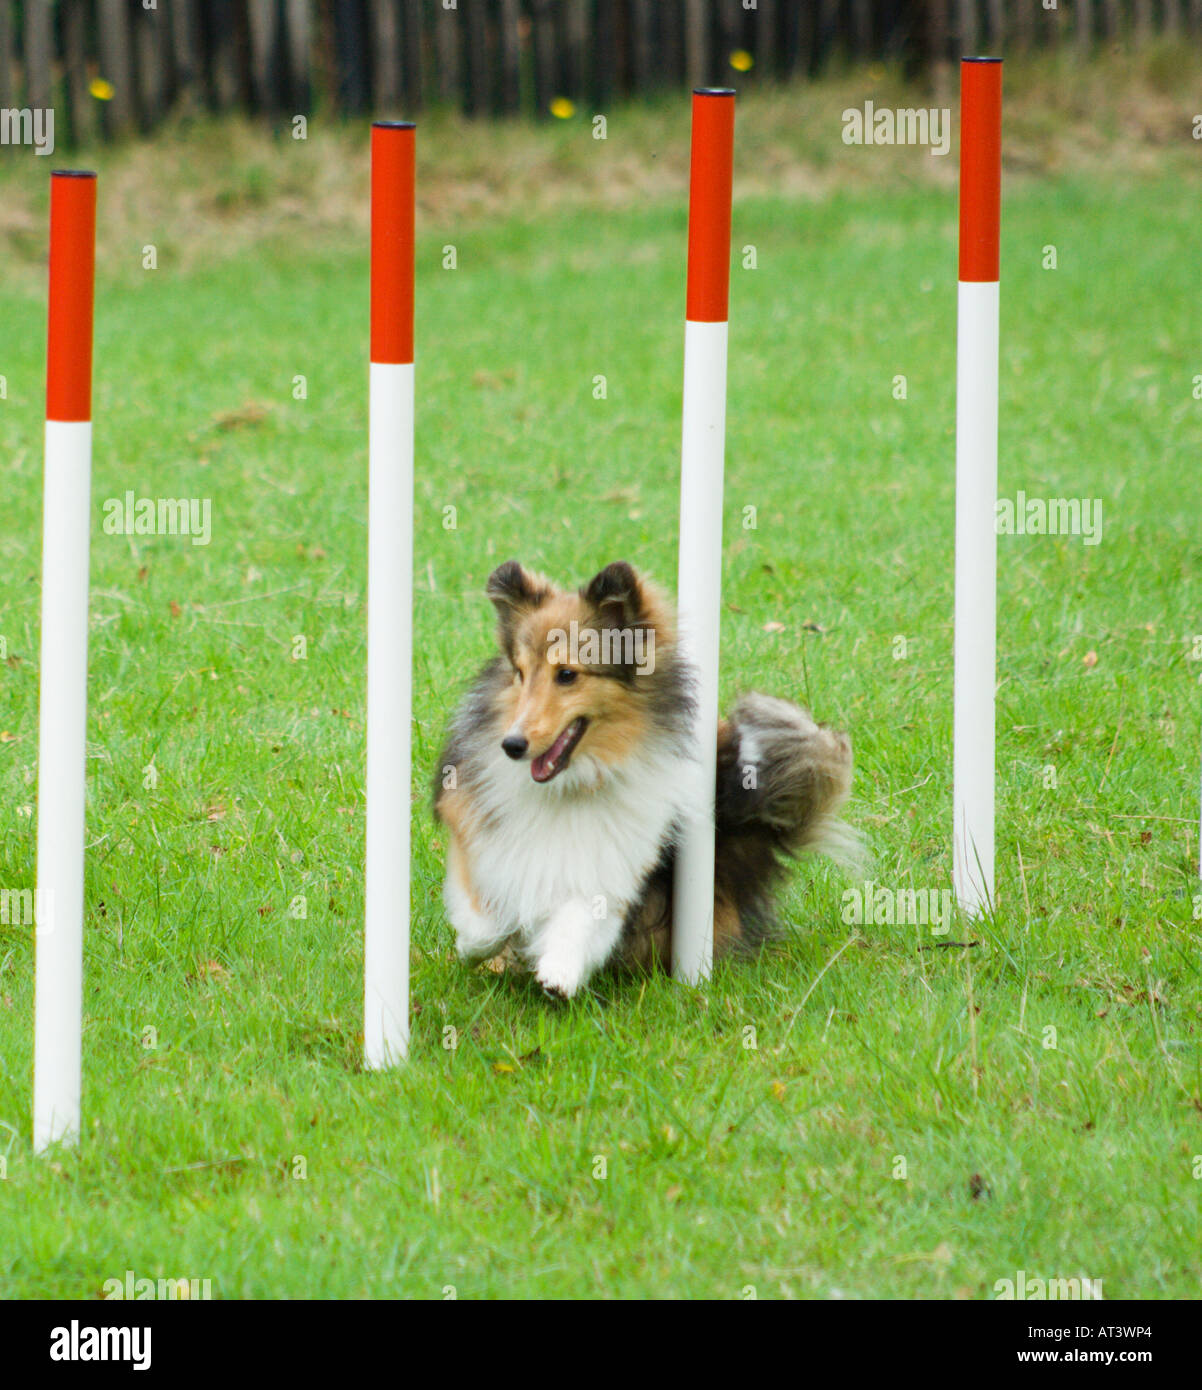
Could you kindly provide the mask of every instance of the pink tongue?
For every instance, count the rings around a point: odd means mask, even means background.
[[[560,761],[565,749],[574,742],[578,723],[574,720],[558,737],[545,753],[531,761],[531,777],[537,782],[547,782],[560,769]]]

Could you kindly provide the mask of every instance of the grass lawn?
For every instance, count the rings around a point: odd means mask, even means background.
[[[190,258],[191,221],[165,210],[104,249],[97,294],[83,1144],[44,1162],[29,1151],[34,948],[29,927],[0,924],[0,1297],[97,1296],[108,1277],[211,1278],[214,1296],[887,1296],[989,1298],[1002,1278],[1091,1276],[1110,1297],[1197,1297],[1202,1103],[1202,988],[1196,939],[1201,543],[1190,489],[1202,443],[1195,181],[1173,173],[1008,176],[1003,233],[1000,495],[1101,499],[1103,537],[999,537],[998,914],[937,938],[925,927],[844,923],[844,878],[821,864],[798,870],[784,906],[795,932],[751,965],[721,967],[703,992],[659,978],[605,982],[600,993],[557,1008],[532,987],[459,966],[439,900],[444,847],[426,793],[448,711],[492,643],[484,578],[509,556],[577,582],[617,557],[675,581],[685,210],[679,197],[460,218],[425,204],[420,224],[412,1063],[387,1075],[361,1073],[367,243],[347,227],[311,239],[285,225],[225,254]],[[744,192],[735,206],[724,597],[724,703],[747,688],[798,698],[851,731],[858,761],[851,819],[871,837],[875,881],[896,889],[950,887],[955,184],[872,178],[900,152],[859,150],[859,188]],[[0,887],[34,884],[44,288],[37,221],[6,237],[25,259],[3,278],[0,578]],[[212,543],[102,532],[103,501],[126,494],[212,499]]]

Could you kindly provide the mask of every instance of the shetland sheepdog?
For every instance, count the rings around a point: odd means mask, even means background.
[[[693,801],[695,678],[678,648],[673,609],[658,589],[625,562],[612,563],[574,593],[511,561],[494,570],[485,589],[497,612],[499,654],[485,665],[453,717],[435,780],[435,814],[449,832],[444,898],[461,957],[531,970],[547,994],[569,999],[608,963],[647,967],[670,959],[672,877],[676,839]],[[740,699],[717,733],[714,955],[760,944],[774,926],[773,899],[789,856],[809,849],[854,858],[857,834],[836,817],[852,784],[852,750],[846,734],[815,723],[805,709],[781,699],[753,693]]]

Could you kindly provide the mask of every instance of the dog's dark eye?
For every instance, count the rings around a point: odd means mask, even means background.
[[[520,684],[523,680],[523,674],[520,668],[514,667],[513,672],[516,682]]]
[[[561,667],[557,669],[555,680],[558,685],[565,686],[572,684],[576,681],[578,673],[574,670],[566,667]]]

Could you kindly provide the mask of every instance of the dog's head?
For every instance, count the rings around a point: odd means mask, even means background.
[[[486,590],[498,613],[498,642],[513,679],[504,694],[501,747],[513,761],[529,761],[532,779],[543,784],[563,773],[574,756],[610,768],[632,755],[649,728],[657,686],[662,687],[666,659],[669,663],[675,638],[670,608],[657,589],[623,561],[610,564],[576,592],[563,590],[511,560],[493,571]]]

